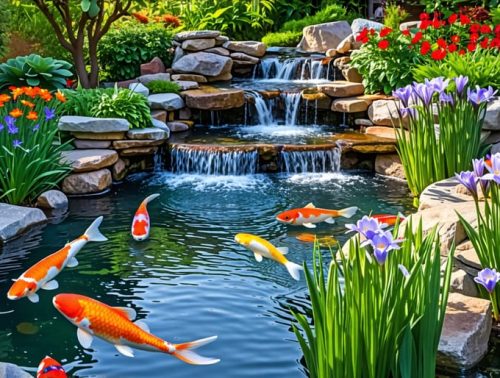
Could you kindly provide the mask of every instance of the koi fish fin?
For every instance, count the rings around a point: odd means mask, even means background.
[[[136,319],[137,314],[135,310],[133,308],[127,307],[113,307],[114,310],[124,316],[128,319],[132,321]]]
[[[316,208],[316,207],[312,202],[308,204],[303,208]]]
[[[330,217],[330,218],[325,219],[325,221],[323,222],[330,224],[334,224],[335,222],[335,220],[334,219]]]
[[[180,344],[174,344],[173,346],[175,350],[172,354],[179,359],[189,364],[198,365],[209,365],[217,363],[221,360],[219,359],[209,358],[199,355],[191,350],[195,349],[212,342],[216,340],[217,336],[210,337],[194,341]]]
[[[129,357],[135,357],[132,348],[129,347],[124,345],[114,345],[118,352],[123,355]]]
[[[78,261],[75,257],[71,257],[73,258],[70,258],[66,266],[72,268],[77,266],[78,265]]]
[[[311,223],[303,223],[303,226],[307,228],[316,228],[316,225],[315,225]]]
[[[151,201],[155,199],[161,195],[157,193],[155,194],[153,194],[145,198],[142,203],[145,205],[146,205]]]
[[[300,280],[300,271],[303,270],[303,267],[295,263],[289,261],[284,264],[291,276],[296,280]]]
[[[93,340],[93,336],[91,334],[84,330],[80,328],[77,328],[77,336],[78,340],[82,347],[86,348],[90,348],[91,345]]]
[[[289,252],[289,248],[287,247],[278,247],[277,249],[281,254],[285,255]]]
[[[33,303],[38,303],[39,301],[39,295],[35,293],[32,294],[26,297]]]
[[[343,209],[338,211],[339,215],[346,218],[350,218],[357,212],[358,208],[358,207],[353,206],[355,207],[351,207]]]
[[[257,262],[261,262],[263,260],[263,256],[259,254],[254,252],[254,256]]]
[[[84,234],[88,239],[88,241],[107,241],[108,239],[99,231],[99,227],[102,222],[103,218],[102,216],[101,216],[94,220],[94,221],[85,232]]]
[[[56,280],[52,280],[47,282],[41,287],[41,288],[45,290],[55,290],[59,288],[59,284],[58,283]]]
[[[144,331],[150,333],[150,329],[148,325],[143,321],[140,320],[133,323],[136,325]]]

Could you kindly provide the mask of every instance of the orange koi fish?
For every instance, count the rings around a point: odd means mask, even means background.
[[[341,210],[333,210],[318,208],[316,208],[311,202],[303,208],[297,208],[283,212],[277,215],[276,219],[281,222],[292,225],[301,225],[310,228],[316,228],[316,223],[327,222],[325,223],[334,224],[334,219],[332,218],[341,216],[347,218],[352,217],[358,209],[357,207],[351,207]]]
[[[152,194],[143,200],[136,212],[134,216],[131,229],[131,233],[134,240],[139,241],[143,241],[149,237],[150,229],[150,218],[147,209],[147,204],[152,200],[160,196],[158,194]]]
[[[218,363],[219,359],[208,358],[199,355],[191,350],[207,344],[217,339],[217,335],[210,337],[190,342],[178,344],[172,344],[150,333],[148,326],[141,321],[131,322],[136,318],[136,313],[132,308],[124,307],[112,307],[96,300],[82,295],[72,294],[58,294],[53,299],[53,303],[56,309],[73,324],[78,327],[77,336],[80,343],[84,348],[89,348],[95,336],[113,344],[120,353],[128,357],[135,357],[132,348],[148,351],[165,353],[170,354],[189,364],[200,365],[208,365]]]
[[[396,215],[384,214],[379,214],[377,215],[371,215],[371,218],[377,219],[380,224],[384,224],[388,226],[394,226],[399,218],[399,222],[403,222],[406,218],[401,214]]]
[[[320,245],[325,246],[333,246],[339,242],[333,237],[331,236],[318,236],[314,234],[306,233],[301,233],[297,235],[296,234],[296,239],[303,242],[310,243],[314,243],[316,240]]]
[[[14,283],[11,287],[7,295],[10,300],[17,300],[26,297],[32,302],[37,303],[40,297],[36,293],[39,289],[54,290],[59,287],[58,282],[54,279],[66,266],[71,267],[77,266],[78,262],[75,257],[80,250],[90,241],[105,241],[108,239],[100,233],[99,227],[103,219],[102,215],[96,219],[85,232],[82,236],[65,245],[62,249],[44,258],[24,272]]]
[[[60,363],[54,359],[48,356],[46,356],[41,362],[38,367],[37,374],[37,378],[67,378],[67,375],[64,369]]]

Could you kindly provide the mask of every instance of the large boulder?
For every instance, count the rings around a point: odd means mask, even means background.
[[[178,60],[172,65],[172,69],[176,72],[181,73],[193,73],[208,76],[220,76],[221,74],[230,73],[232,66],[232,59],[216,54],[201,52],[185,55]]]
[[[146,97],[148,96],[150,91],[149,90],[146,86],[139,82],[137,83],[133,83],[129,85],[129,89],[134,92],[140,94],[141,94]]]
[[[303,29],[303,35],[302,39],[298,45],[297,48],[303,51],[310,52],[317,52],[324,53],[328,50],[337,48],[341,41],[342,41],[352,33],[349,23],[345,21],[338,21],[334,22],[308,26]]]
[[[141,64],[140,69],[141,75],[154,74],[161,73],[165,72],[165,66],[162,60],[158,57],[154,57],[151,61],[147,63]]]
[[[128,131],[130,124],[126,119],[116,118],[101,118],[78,116],[62,116],[59,121],[58,128],[62,131],[76,132],[93,133],[108,133]]]
[[[65,178],[62,185],[62,189],[64,193],[72,195],[78,195],[98,193],[102,192],[110,187],[112,183],[112,178],[111,173],[107,168],[96,171],[83,173],[71,174]]]
[[[217,88],[208,86],[204,86],[199,89],[182,92],[186,101],[186,105],[190,108],[194,109],[209,110],[221,110],[235,108],[243,106],[245,101],[243,90],[235,89]]]
[[[70,164],[74,172],[78,173],[99,170],[99,169],[113,165],[118,159],[118,155],[115,151],[107,149],[79,149],[75,150],[62,152],[62,161]]]
[[[266,51],[266,46],[264,43],[256,41],[228,41],[222,46],[232,52],[239,52],[247,54],[256,57],[261,57],[265,55]]]
[[[199,51],[204,50],[215,47],[215,39],[189,39],[191,40],[186,40],[182,42],[181,48],[185,50],[194,52],[195,51]]]
[[[368,109],[368,115],[370,119],[374,125],[387,126],[397,126],[400,124],[398,106],[395,100],[375,100]],[[408,118],[406,116],[403,120],[403,124],[407,124],[405,123],[408,122]]]
[[[148,101],[151,109],[161,109],[169,111],[177,110],[185,107],[183,99],[179,95],[172,93],[161,93],[159,94],[155,94],[148,96]]]
[[[493,102],[489,103],[487,109],[483,127],[484,130],[500,130],[500,97],[497,97]]]
[[[186,40],[195,39],[216,39],[221,36],[219,35],[222,34],[218,31],[206,30],[201,30],[197,31],[187,31],[179,33],[174,36],[174,40],[180,42],[182,42]]]
[[[353,21],[351,25],[352,32],[355,36],[365,28],[369,29],[373,29],[377,31],[379,31],[385,26],[381,23],[361,18],[360,18],[353,20]]]
[[[60,211],[66,211],[68,207],[68,199],[65,194],[58,190],[50,190],[45,192],[44,192],[38,197],[36,205],[41,208]]]
[[[0,203],[0,242],[4,242],[22,233],[26,230],[36,225],[46,222],[47,218],[41,210],[36,208],[16,206],[3,203]]]

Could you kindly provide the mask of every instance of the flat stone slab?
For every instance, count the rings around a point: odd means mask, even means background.
[[[124,157],[137,156],[149,155],[153,155],[158,151],[158,147],[138,147],[136,148],[132,148],[124,149],[120,151],[120,155]]]
[[[256,57],[243,53],[239,52],[235,52],[230,54],[231,58],[235,60],[241,61],[248,62],[252,64],[258,64],[260,61],[260,59]]]
[[[0,203],[0,242],[5,242],[10,239],[15,237],[32,227],[47,221],[45,214],[40,209],[27,207],[17,206],[4,203]]]
[[[64,131],[74,132],[97,133],[124,132],[130,128],[130,124],[126,119],[116,118],[101,118],[77,116],[61,116],[58,126],[59,130]]]
[[[217,54],[223,56],[230,56],[230,51],[222,47],[215,47],[213,48],[212,48],[205,50],[206,51],[204,52]]]
[[[73,143],[77,149],[107,149],[111,145],[111,141],[107,140],[88,140],[74,139]]]
[[[447,205],[458,205],[467,202],[473,202],[472,196],[462,194],[457,191],[457,188],[460,184],[456,178],[452,177],[429,185],[421,194],[419,200],[419,211],[438,206]]]
[[[155,94],[148,96],[148,100],[149,104],[152,109],[161,109],[169,111],[177,110],[183,108],[185,105],[183,99],[179,95],[172,93],[163,93],[159,94]]]
[[[195,89],[199,88],[199,83],[195,81],[187,81],[181,80],[183,81],[175,81],[181,88],[182,91],[186,90]]]
[[[470,275],[476,276],[478,272],[482,269],[482,267],[476,252],[470,240],[466,240],[457,246],[454,256],[457,262],[459,262],[461,268],[468,272]]]
[[[396,132],[394,128],[393,127],[377,126],[371,126],[366,128],[365,132],[366,134],[393,140],[396,141]]]
[[[188,107],[193,109],[212,110],[221,110],[235,108],[243,106],[245,101],[244,96],[244,91],[239,89],[235,89],[217,88],[209,86],[204,86],[199,89],[186,91],[182,93],[184,96]]]
[[[318,86],[318,90],[326,94],[331,97],[350,97],[362,95],[364,92],[364,88],[363,84],[359,83],[354,83],[346,81],[342,81],[338,80],[328,84],[323,84]]]
[[[195,52],[197,53],[188,54],[181,57],[173,63],[172,68],[176,73],[191,73],[207,76],[215,77],[230,73],[231,71],[233,60],[228,57],[206,52]]]
[[[490,301],[483,299],[470,297],[457,293],[450,293],[443,328],[438,348],[437,365],[454,369],[469,369],[476,365],[487,354],[489,339],[492,323],[491,305]]]
[[[73,171],[77,173],[84,172],[94,171],[113,165],[118,159],[118,155],[116,151],[104,149],[90,149],[86,150],[80,149],[79,150],[67,151],[62,152],[62,160],[71,164]]]
[[[184,132],[188,130],[189,130],[189,125],[186,124],[186,123],[174,121],[172,122],[168,122],[167,125],[170,130],[170,132],[175,133],[180,132]]]
[[[75,138],[85,140],[93,140],[106,141],[123,139],[125,137],[126,133],[127,132],[115,132],[103,133],[83,132],[73,132],[72,134]]]
[[[168,73],[158,73],[154,74],[149,74],[143,75],[137,78],[137,80],[141,83],[145,85],[152,81],[158,81],[156,80],[165,81],[170,81],[170,74]]]
[[[211,38],[206,38],[202,39],[191,39],[183,41],[181,47],[183,50],[192,51],[199,51],[209,49],[214,47],[215,45],[215,39]]]
[[[257,57],[261,57],[265,55],[266,51],[266,46],[264,43],[256,41],[228,41],[223,44],[224,48],[233,52],[239,52],[247,54],[253,56]]]
[[[36,205],[41,208],[62,211],[66,211],[68,207],[68,199],[64,193],[58,190],[50,190],[45,192],[44,192],[38,197]]]
[[[145,147],[158,146],[164,143],[164,140],[123,140],[121,141],[114,141],[113,144],[113,148],[117,150],[120,150],[141,147]]]
[[[208,30],[201,30],[197,31],[187,31],[175,34],[174,36],[174,40],[181,42],[186,40],[193,39],[200,39],[217,38],[222,34],[218,31]]]
[[[353,151],[366,154],[389,153],[394,153],[396,150],[395,141],[390,139],[379,137],[372,135],[357,133],[340,133],[332,137],[332,142],[337,142],[342,145],[342,151]]]
[[[81,195],[98,193],[102,192],[110,187],[112,183],[112,177],[109,169],[104,168],[96,171],[72,174],[65,178],[62,185],[62,189],[64,193],[72,195]]]
[[[127,134],[127,138],[135,140],[165,140],[169,138],[169,135],[167,131],[154,127],[149,128],[139,129],[131,129]]]
[[[0,377],[5,378],[34,378],[29,374],[16,365],[13,364],[0,362]]]
[[[193,74],[173,74],[172,76],[172,80],[175,81],[192,81],[200,83],[204,83],[208,82],[208,81],[205,76],[201,75]]]
[[[362,95],[357,97],[352,97],[336,99],[332,102],[331,110],[336,112],[351,113],[362,112],[366,111],[371,103],[370,99],[364,99]]]

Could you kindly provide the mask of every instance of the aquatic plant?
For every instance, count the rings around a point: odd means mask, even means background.
[[[400,88],[392,93],[400,100],[400,125],[396,128],[397,142],[397,150],[401,159],[410,190],[416,198],[428,185],[452,176],[456,173],[468,168],[472,159],[478,157],[481,147],[481,130],[484,120],[487,103],[492,100],[496,92],[491,87],[471,89],[468,85],[468,78],[460,76],[451,81],[441,77]]]
[[[177,82],[168,81],[164,80],[153,80],[146,84],[146,85],[149,90],[154,94],[159,93],[173,93],[178,94],[181,92],[182,88]]]
[[[72,170],[67,164],[61,163],[61,151],[65,148],[66,144],[57,144],[57,135],[58,113],[61,103],[65,101],[64,95],[60,91],[53,95],[48,90],[37,87],[23,87],[19,88],[12,88],[9,94],[0,94],[0,200],[13,204],[19,204],[32,203],[43,191],[53,188]]]
[[[469,238],[473,245],[483,269],[475,280],[485,288],[481,290],[485,296],[489,297],[492,303],[495,320],[500,321],[500,287],[496,283],[499,277],[496,272],[500,270],[500,233],[498,232],[500,225],[500,153],[497,153],[487,160],[483,159],[477,159],[473,161],[473,170],[460,173],[457,178],[466,188],[474,198],[476,209],[477,224],[472,225],[458,212],[460,220]],[[479,190],[481,191],[485,201],[481,201]]]
[[[443,275],[440,270],[440,238],[435,228],[423,238],[421,221],[414,231],[410,220],[402,233],[398,224],[392,234],[374,219],[365,217],[355,225],[348,225],[349,229],[357,233],[339,253],[340,261],[333,255],[326,277],[319,245],[315,245],[312,272],[306,267],[305,272],[312,308],[312,325],[303,314],[293,313],[299,324],[294,331],[302,349],[309,376],[319,378],[342,377],[430,377],[435,375],[436,356],[446,308],[454,247],[451,248]],[[396,237],[399,233],[404,234],[403,240]]]

